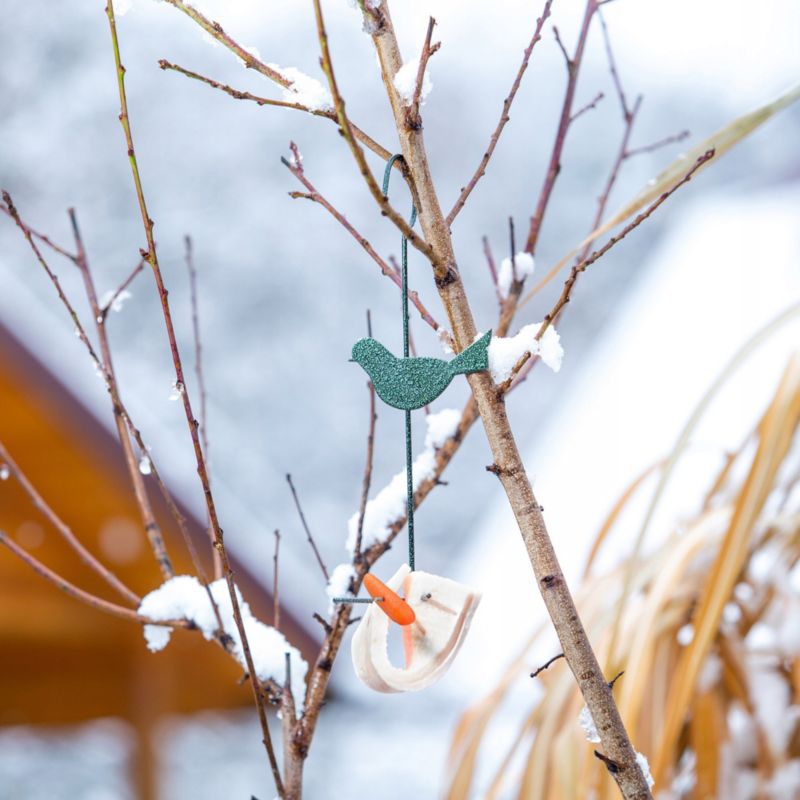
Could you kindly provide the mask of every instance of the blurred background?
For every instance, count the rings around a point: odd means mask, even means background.
[[[324,209],[287,196],[300,187],[279,160],[296,141],[309,178],[384,255],[399,255],[398,234],[378,215],[344,144],[328,120],[240,101],[157,66],[162,57],[241,89],[278,98],[280,91],[206,39],[192,22],[166,3],[136,0],[118,23],[137,153],[181,345],[192,352],[191,313],[182,237],[193,237],[198,279],[213,482],[228,545],[251,580],[253,609],[269,609],[274,528],[282,530],[281,597],[295,634],[309,649],[318,632],[310,614],[327,610],[326,591],[302,534],[284,476],[291,472],[327,565],[345,561],[346,522],[359,505],[368,411],[363,374],[346,361],[371,309],[375,337],[397,351],[401,341],[399,294]],[[650,462],[662,457],[715,375],[748,338],[800,296],[800,107],[789,107],[709,168],[582,277],[559,329],[566,355],[559,374],[540,369],[509,399],[509,413],[568,576],[577,577],[593,534],[619,494]],[[0,641],[7,669],[0,692],[0,798],[133,798],[141,795],[129,777],[145,730],[161,798],[271,797],[270,782],[248,693],[227,665],[202,666],[208,648],[149,655],[138,635],[90,611],[80,624],[54,619],[52,610],[73,603],[3,553],[6,611]],[[543,613],[521,544],[496,480],[483,469],[492,460],[478,425],[417,517],[418,562],[426,570],[471,582],[485,594],[469,640],[450,675],[420,696],[376,696],[354,680],[346,641],[307,767],[307,797],[337,800],[368,791],[381,798],[436,797],[443,792],[447,749],[457,718],[500,676]],[[7,0],[0,38],[0,181],[27,222],[65,244],[72,240],[66,208],[76,208],[100,294],[117,287],[135,264],[144,241],[119,122],[113,57],[102,3]],[[6,330],[0,440],[17,443],[13,456],[47,487],[47,500],[145,593],[159,582],[144,553],[126,551],[136,512],[113,468],[112,420],[106,394],[50,285],[12,221],[0,217],[0,324]],[[757,9],[740,0],[617,2],[603,6],[625,92],[645,98],[631,141],[638,148],[688,129],[683,142],[627,160],[609,206],[616,210],[681,153],[743,113],[771,100],[800,80],[800,7],[791,0],[776,0]],[[391,8],[405,57],[418,55],[430,14],[443,45],[430,64],[433,89],[423,109],[426,139],[443,206],[450,207],[484,151],[541,9],[537,2],[412,1]],[[488,236],[497,259],[508,255],[508,217],[526,231],[550,153],[567,76],[551,25],[572,50],[582,14],[582,2],[556,0],[491,165],[453,227],[457,255],[480,329],[495,323],[496,302],[480,239]],[[131,298],[108,322],[122,394],[168,484],[195,519],[203,521],[202,498],[180,404],[171,401],[172,369],[152,277],[145,272],[131,286]],[[537,252],[537,279],[587,234],[623,130],[598,23],[594,23],[578,85],[576,106],[606,96],[572,126]],[[265,60],[322,78],[311,3],[206,0],[198,7]],[[357,11],[345,0],[324,3],[335,67],[351,118],[389,149],[397,142],[372,48]],[[741,438],[764,408],[798,335],[796,323],[760,351],[712,419],[726,421],[697,435],[719,452]],[[6,481],[0,485],[0,527],[45,560],[52,533]],[[402,414],[380,407],[373,484],[377,492],[403,465]],[[427,269],[412,251],[409,280],[437,320],[445,318]],[[171,660],[170,680],[144,716],[132,712],[153,692],[134,683]],[[556,279],[518,316],[519,325],[543,318],[561,288]],[[665,527],[694,503],[691,476],[662,507]],[[65,290],[88,320],[79,274],[66,261],[56,267]],[[439,355],[436,336],[412,314],[417,349]],[[461,408],[467,397],[467,383],[455,382],[436,406]],[[388,576],[404,558],[399,546],[380,563]],[[39,611],[52,625],[37,625],[34,598],[53,596]],[[178,687],[191,672],[199,686],[178,699]],[[48,435],[31,436],[36,416]],[[59,678],[74,675],[68,697]],[[397,183],[395,207],[408,203]]]

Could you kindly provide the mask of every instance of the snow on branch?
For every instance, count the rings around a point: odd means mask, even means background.
[[[387,486],[368,502],[365,510],[362,533],[362,549],[366,549],[373,544],[386,538],[390,533],[390,528],[397,519],[403,517],[406,511],[406,474],[404,470],[395,475]],[[427,431],[425,439],[424,450],[418,455],[413,464],[413,487],[415,491],[426,480],[433,476],[436,470],[436,450],[442,447],[446,440],[455,434],[461,419],[461,412],[456,409],[446,409],[439,412],[430,414],[426,417]],[[353,554],[357,538],[359,519],[358,511],[349,520],[346,547]]]
[[[294,67],[281,67],[273,62],[266,65],[289,81],[289,85],[283,89],[283,99],[288,102],[298,103],[313,111],[332,111],[334,106],[332,97],[328,89],[324,87],[320,81],[311,77]]]
[[[394,77],[393,82],[395,88],[406,106],[411,106],[414,101],[420,59],[418,58],[405,63],[397,72]],[[426,99],[433,87],[432,81],[428,70],[426,69],[423,75],[419,99],[420,105],[424,105]]]
[[[237,597],[257,677],[262,681],[273,680],[282,685],[285,679],[286,666],[285,655],[290,654],[291,670],[291,688],[296,704],[302,708],[305,691],[305,677],[308,667],[300,653],[279,631],[257,620],[236,587]],[[186,619],[194,623],[208,640],[213,639],[218,630],[218,622],[205,587],[194,576],[180,575],[170,579],[143,598],[139,608],[141,614],[155,620]],[[243,668],[247,669],[240,636],[233,614],[230,594],[224,578],[208,585],[219,611],[225,633],[233,640],[233,653]],[[144,635],[150,652],[160,651],[168,644],[172,632],[171,628],[157,625],[144,625]]]
[[[532,356],[537,356],[556,373],[560,370],[563,357],[563,350],[558,333],[552,326],[545,329],[540,339],[535,338],[542,323],[533,323],[523,327],[516,336],[506,338],[493,336],[488,349],[489,368],[495,383],[501,384],[511,377],[514,367],[526,352],[530,352]]]

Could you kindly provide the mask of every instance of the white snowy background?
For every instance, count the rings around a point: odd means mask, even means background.
[[[207,42],[188,19],[162,2],[136,0],[119,23],[137,151],[168,285],[186,348],[192,337],[181,237],[193,234],[198,265],[214,479],[229,544],[267,581],[271,575],[271,529],[284,532],[282,597],[304,620],[329,602],[295,516],[283,474],[292,471],[328,566],[344,560],[348,520],[358,505],[368,412],[363,375],[347,361],[352,342],[365,334],[364,309],[371,308],[376,336],[395,350],[400,347],[399,294],[320,207],[286,197],[299,186],[278,160],[296,140],[309,178],[356,223],[381,253],[400,253],[396,233],[376,212],[332,123],[298,113],[239,102],[156,66],[163,57],[244,89],[279,97],[277,89]],[[588,540],[622,487],[670,446],[690,409],[734,350],[772,315],[800,296],[799,108],[784,113],[682,190],[655,218],[584,276],[559,330],[566,355],[558,375],[540,368],[508,404],[567,574],[576,575]],[[326,707],[308,764],[307,797],[343,800],[380,787],[381,799],[438,796],[452,726],[467,703],[489,688],[541,612],[522,549],[495,479],[482,468],[492,460],[478,426],[418,516],[418,562],[423,569],[471,582],[485,593],[472,633],[451,674],[420,696],[374,696],[352,679],[347,643],[333,671],[336,699]],[[6,0],[0,37],[0,180],[29,222],[68,242],[67,206],[77,207],[100,291],[114,287],[133,265],[143,241],[119,125],[115,78],[103,2]],[[620,0],[604,8],[627,95],[646,94],[632,144],[641,146],[687,127],[697,142],[732,118],[775,96],[800,79],[800,6],[791,0],[775,0],[756,9],[744,0],[656,0],[646,4]],[[416,1],[394,4],[393,14],[406,58],[416,57],[431,13],[444,46],[431,63],[432,90],[424,108],[426,138],[444,207],[451,204],[483,152],[541,7],[538,2]],[[481,236],[489,235],[498,259],[507,254],[507,218],[525,230],[550,151],[566,76],[549,25],[536,51],[490,169],[454,225],[457,251],[480,329],[494,324],[496,303],[481,251]],[[120,724],[105,722],[77,731],[0,730],[0,798],[126,798],[125,761],[130,741]],[[110,328],[122,385],[133,413],[174,488],[198,510],[201,503],[179,405],[170,402],[171,372],[153,287],[144,274]],[[603,90],[607,98],[573,127],[537,255],[539,275],[585,235],[622,130],[596,24],[577,91],[578,107]],[[165,798],[271,797],[254,714],[172,720],[162,731]],[[12,225],[0,219],[0,321],[12,329],[107,425],[106,397],[49,288]],[[311,4],[292,0],[204,0],[201,6],[244,45],[257,47],[264,59],[321,78]],[[395,141],[370,42],[347,0],[329,0],[325,6],[334,61],[352,118],[387,146]],[[796,327],[755,357],[759,367],[727,400],[701,435],[716,446],[738,438],[771,391],[789,346],[799,340]],[[385,485],[403,464],[402,415],[380,407],[374,487]],[[621,205],[686,144],[629,162],[610,205]],[[552,17],[570,48],[583,11],[579,0],[555,0]],[[412,253],[411,280],[436,318],[444,319],[427,270]],[[560,285],[559,280],[519,318],[520,325],[542,318]],[[412,320],[419,351],[437,355],[440,345],[424,324]],[[466,383],[457,380],[435,408],[460,407],[466,398]],[[399,545],[380,566],[389,575],[404,557]],[[65,274],[66,288],[80,297],[78,283]],[[425,430],[419,414],[416,438],[420,450]],[[686,509],[673,497],[672,516]],[[395,186],[398,207],[407,200]]]

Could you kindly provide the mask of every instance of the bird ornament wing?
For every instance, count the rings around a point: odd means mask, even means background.
[[[421,690],[435,682],[446,672],[461,646],[481,597],[476,590],[447,578],[420,571],[412,571],[404,564],[383,587],[390,602],[385,610],[381,608],[383,602],[371,602],[352,639],[351,653],[356,674],[369,687],[380,692],[391,693]],[[393,620],[401,620],[405,660],[404,668],[391,663],[388,651],[389,630]],[[401,618],[394,610],[400,598],[395,594],[401,590],[405,596],[405,602],[414,613]],[[413,617],[407,625],[402,623]]]

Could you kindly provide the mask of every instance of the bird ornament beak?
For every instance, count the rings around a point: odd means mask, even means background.
[[[386,693],[418,691],[434,683],[446,672],[461,646],[481,597],[479,593],[469,587],[446,578],[420,571],[412,571],[404,564],[385,585],[372,575],[365,576],[364,586],[374,599],[361,620],[352,640],[351,653],[356,673],[361,681],[374,690]],[[393,623],[401,625],[405,658],[405,667],[397,667],[390,662],[388,651],[389,626]],[[398,596],[401,589],[406,599]]]

